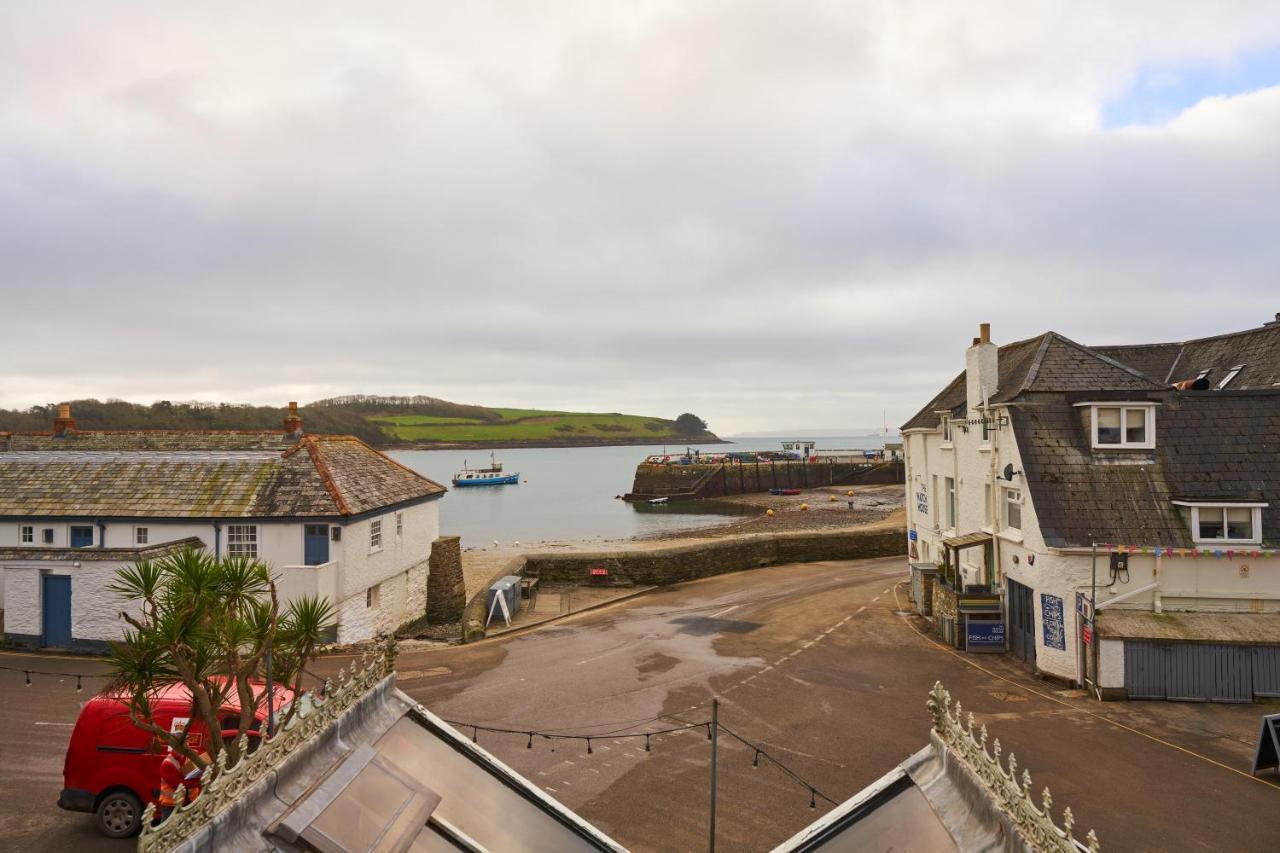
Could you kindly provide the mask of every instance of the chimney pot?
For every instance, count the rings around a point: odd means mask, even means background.
[[[75,429],[75,422],[71,415],[71,408],[69,403],[63,403],[58,405],[58,413],[53,424],[53,433],[55,437],[60,437]]]
[[[980,324],[980,330],[979,341],[984,344],[990,342],[990,323],[985,322]]]
[[[979,345],[981,343],[981,339],[978,337],[974,337],[972,340],[972,345],[975,346]]]
[[[301,436],[303,429],[303,422],[298,412],[298,405],[296,401],[290,401],[288,404],[288,413],[284,421],[284,431],[288,434],[296,436]]]

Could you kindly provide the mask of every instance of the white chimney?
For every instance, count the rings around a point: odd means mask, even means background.
[[[973,344],[966,350],[966,373],[967,407],[970,417],[975,417],[980,406],[998,391],[998,347],[990,341],[990,323],[981,323],[979,337],[973,339]]]

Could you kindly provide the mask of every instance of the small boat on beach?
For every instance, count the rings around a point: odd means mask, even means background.
[[[795,488],[773,488],[768,491],[772,496],[793,496],[801,494],[801,489]]]
[[[486,486],[516,484],[520,482],[520,472],[504,473],[502,463],[497,461],[491,452],[491,466],[473,469],[468,467],[464,459],[464,469],[455,475],[451,482],[456,487]]]
[[[659,505],[668,503],[669,498],[664,496],[648,500],[648,504],[655,504]]]

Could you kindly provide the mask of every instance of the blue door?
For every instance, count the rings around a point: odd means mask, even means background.
[[[43,608],[42,619],[43,645],[47,647],[66,648],[71,647],[71,577],[63,575],[42,575],[42,596]]]
[[[75,525],[70,527],[70,547],[75,548],[80,548],[91,547],[93,544],[93,527],[88,525],[84,526]]]
[[[304,565],[321,565],[329,561],[329,525],[317,524],[306,524],[304,528]]]

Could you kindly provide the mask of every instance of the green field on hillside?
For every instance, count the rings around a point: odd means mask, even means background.
[[[370,419],[387,428],[398,440],[414,442],[461,442],[620,440],[649,439],[656,441],[680,438],[673,421],[649,417],[614,413],[571,413],[556,411],[499,408],[488,410],[500,416],[494,420],[414,415],[396,415],[376,416]]]

